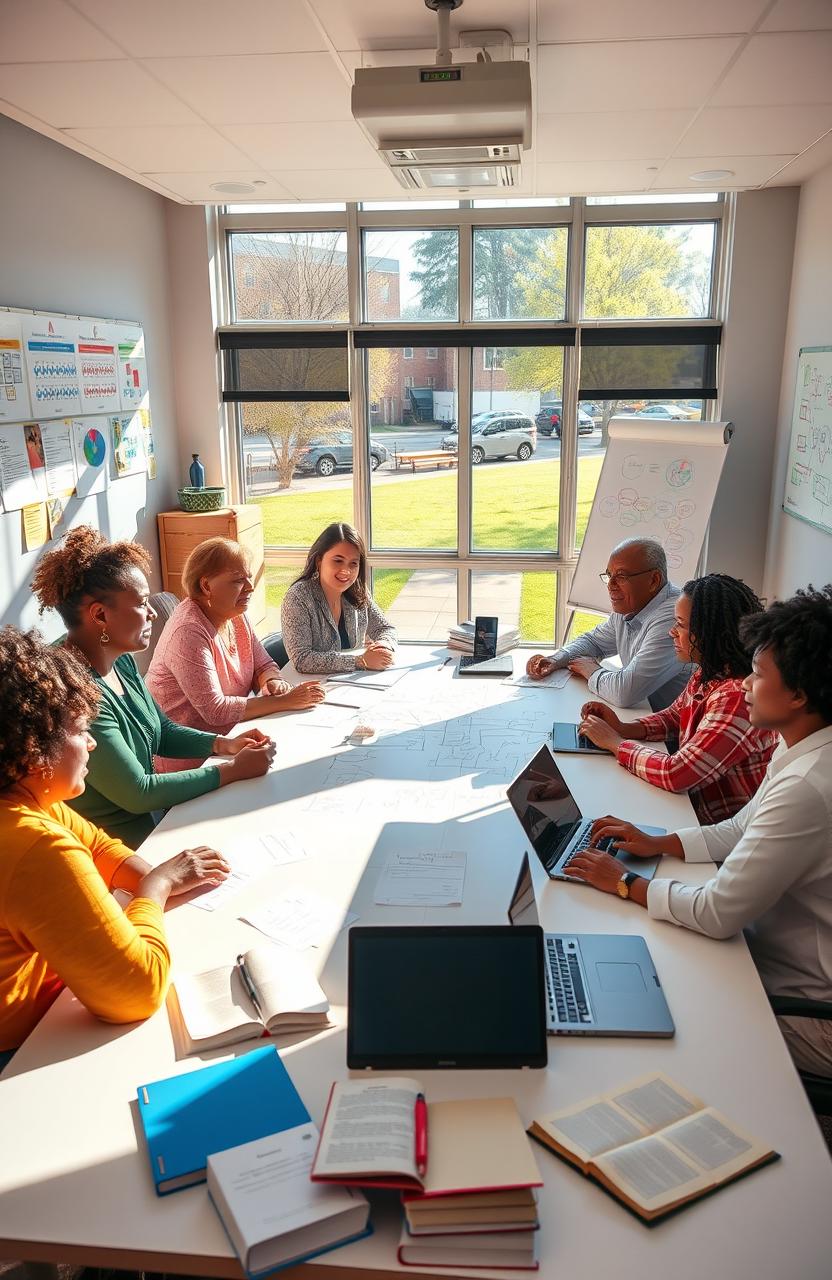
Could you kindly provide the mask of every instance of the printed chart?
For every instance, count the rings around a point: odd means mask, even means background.
[[[832,533],[832,347],[803,348],[799,351],[797,382],[783,503],[785,512]]]

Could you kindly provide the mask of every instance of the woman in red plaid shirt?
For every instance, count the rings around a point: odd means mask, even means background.
[[[580,730],[597,745],[615,754],[620,764],[644,780],[671,792],[688,792],[700,824],[714,824],[737,813],[754,794],[761,783],[778,737],[774,732],[754,728],[750,723],[742,686],[752,664],[739,639],[739,621],[744,615],[763,611],[762,603],[745,583],[723,574],[711,574],[687,582],[675,605],[675,623],[670,632],[679,661],[698,664],[683,692],[663,711],[629,722],[622,721],[608,705],[593,700],[583,706]],[[639,744],[646,742],[660,742],[678,735],[679,748],[672,755]]]

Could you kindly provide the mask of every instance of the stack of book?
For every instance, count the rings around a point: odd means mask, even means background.
[[[444,1196],[421,1196],[403,1193],[405,1220],[398,1251],[399,1261],[406,1265],[487,1267],[501,1269],[537,1269],[535,1233],[539,1226],[536,1193],[532,1187]]]
[[[474,621],[467,621],[460,624],[450,626],[447,645],[448,649],[466,654],[472,654],[474,645]],[[515,626],[506,626],[498,625],[496,653],[497,656],[507,652],[516,647],[519,641],[519,628]]]

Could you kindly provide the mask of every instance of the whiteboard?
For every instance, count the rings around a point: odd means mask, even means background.
[[[607,589],[597,576],[605,569],[612,547],[631,537],[650,537],[660,542],[667,554],[669,578],[681,584],[695,575],[727,449],[734,428],[728,423],[682,422],[658,419],[647,421],[621,418],[610,421],[609,442],[575,573],[570,587],[568,607],[610,612]]]
[[[806,347],[799,350],[797,377],[783,503],[783,511],[828,532],[832,532],[832,347]]]

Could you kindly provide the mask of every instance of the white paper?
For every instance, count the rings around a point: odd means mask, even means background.
[[[408,668],[391,666],[380,671],[359,669],[349,672],[332,674],[327,677],[328,682],[338,685],[346,685],[366,688],[385,689],[392,687],[408,673]]]
[[[45,461],[47,493],[51,496],[67,496],[75,493],[76,483],[76,472],[72,439],[72,419],[58,419],[39,423]]]
[[[286,832],[279,836],[266,834],[247,838],[240,846],[229,848],[225,845],[223,853],[232,868],[228,878],[221,884],[194,899],[192,904],[204,910],[215,910],[222,907],[233,898],[252,880],[279,865],[285,865],[305,859],[307,855],[304,848],[292,833]]]
[[[73,445],[77,475],[76,492],[80,498],[103,492],[107,488],[109,479],[109,462],[111,450],[107,420],[103,416],[72,420],[72,431]]]
[[[248,913],[242,918],[274,941],[296,950],[302,950],[323,945],[359,917],[351,913],[344,914],[343,910],[311,893],[299,891],[273,901],[270,905]]]
[[[46,497],[45,470],[42,459],[38,457],[38,449],[42,450],[39,431],[36,424],[18,425],[0,425],[0,479],[3,491],[3,503],[7,511],[18,510],[30,504],[43,501]],[[33,469],[32,458],[39,464]]]
[[[26,373],[20,316],[8,313],[0,313],[0,422],[19,422],[31,417],[31,405]]]
[[[504,684],[530,688],[552,688],[559,689],[565,687],[571,677],[571,673],[567,667],[556,671],[543,679],[534,679],[524,672],[516,673],[500,682]]]
[[[141,416],[138,412],[115,415],[109,419],[115,468],[115,478],[146,471],[147,467],[144,442],[144,431]]]
[[[134,326],[120,325],[114,326],[119,358],[119,393],[122,410],[131,411],[145,406],[148,393],[148,384],[143,330]]]
[[[465,851],[440,851],[436,852],[397,852],[391,855],[377,883],[374,898],[376,905],[436,907],[462,905],[466,860]]]
[[[54,418],[79,413],[81,409],[76,333],[78,323],[64,318],[32,315],[21,318],[32,411],[39,418]]]
[[[94,320],[82,320],[78,325],[77,344],[82,410],[83,414],[117,412],[121,407],[119,392],[119,366],[114,325]]]

